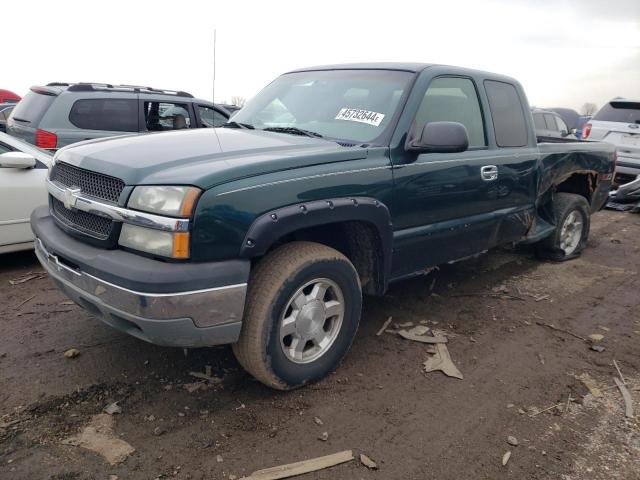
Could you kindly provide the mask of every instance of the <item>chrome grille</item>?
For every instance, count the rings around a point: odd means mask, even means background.
[[[115,222],[107,218],[85,212],[78,210],[71,210],[66,208],[62,202],[51,196],[51,211],[56,220],[67,226],[75,229],[81,232],[101,240],[106,240],[110,235]]]
[[[115,203],[117,203],[120,195],[125,185],[123,181],[117,178],[83,169],[66,163],[59,162],[55,164],[51,172],[50,179],[64,186],[80,188],[83,194]]]

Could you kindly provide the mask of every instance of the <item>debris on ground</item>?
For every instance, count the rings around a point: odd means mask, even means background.
[[[115,421],[113,417],[107,414],[98,414],[93,417],[87,426],[78,434],[62,441],[63,444],[81,447],[95,452],[104,457],[112,466],[121,463],[131,454],[135,452],[135,448],[125,441],[119,438],[114,434],[113,429]]]
[[[403,322],[405,323],[396,324],[395,326],[398,328],[402,328],[402,329],[406,328],[413,327],[414,323],[412,322]]]
[[[360,462],[365,466],[370,469],[374,470],[378,468],[376,462],[366,455],[362,453],[360,455]]]
[[[508,462],[511,456],[511,451],[508,451],[503,455],[502,460],[502,465],[505,466]]]
[[[324,469],[350,461],[354,459],[352,450],[347,450],[338,453],[285,465],[278,466],[260,470],[254,472],[248,477],[244,477],[240,480],[274,480],[287,478]]]
[[[65,357],[70,359],[78,357],[80,355],[80,351],[78,349],[72,348],[67,350],[63,353],[64,357]]]
[[[118,402],[114,402],[109,404],[102,410],[106,413],[110,415],[118,414],[122,413],[122,409],[118,404]]]
[[[424,368],[427,373],[437,370],[440,370],[448,376],[460,379],[464,379],[461,373],[453,363],[450,356],[447,348],[445,344],[440,343],[435,345],[436,349],[435,355],[428,358],[424,363]]]
[[[318,438],[319,440],[327,442],[328,440],[329,435],[328,432],[322,432],[322,433]]]
[[[190,376],[210,382],[212,384],[218,384],[222,382],[222,379],[212,376],[210,371],[210,367],[209,366],[208,373],[204,373],[191,371],[189,373]]]
[[[599,353],[603,352],[605,349],[606,348],[600,345],[593,345],[589,348],[593,351],[595,351]]]
[[[576,377],[579,380],[586,386],[592,396],[597,398],[602,397],[602,391],[598,386],[596,381],[586,372]]]
[[[193,393],[200,390],[206,390],[209,386],[207,383],[203,382],[192,382],[194,383],[189,383],[183,384],[183,388],[189,393]]]
[[[510,436],[507,437],[507,443],[513,446],[518,446],[519,443],[516,437],[510,435]]]
[[[44,278],[48,275],[44,271],[38,272],[34,272],[32,271],[14,279],[9,280],[10,285],[17,285],[22,284],[28,282],[32,280]]]
[[[13,309],[17,309],[24,305],[37,296],[35,295],[33,295],[22,301],[13,307]]]
[[[625,416],[628,418],[633,418],[634,415],[633,406],[631,395],[629,391],[626,387],[625,384],[616,377],[613,378],[613,379],[621,393],[625,404]]]
[[[396,333],[402,337],[409,340],[425,343],[434,344],[443,343],[447,343],[448,339],[444,336],[439,336],[425,335],[430,330],[426,327],[421,326],[417,327],[411,330],[416,330],[421,327],[427,329],[422,333],[415,333],[411,331],[404,330],[400,330]],[[422,332],[422,329],[418,330]]]
[[[223,458],[222,456],[218,454],[216,457],[216,460],[218,463],[222,463],[223,462]]]
[[[376,334],[376,336],[379,336],[385,331],[392,321],[392,318],[394,318],[390,316],[384,323],[381,328],[380,328]]]
[[[318,417],[316,417],[318,416],[314,417],[314,422],[318,425],[323,425],[323,421]]]
[[[591,334],[587,337],[593,342],[599,342],[603,340],[604,339],[604,335],[596,333],[595,334]]]
[[[551,329],[557,331],[568,334],[576,338],[586,342],[588,340],[587,339],[566,329],[561,328],[556,326],[552,324],[541,322],[538,321],[537,324]]]

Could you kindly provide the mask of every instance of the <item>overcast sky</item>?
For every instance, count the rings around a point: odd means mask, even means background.
[[[600,105],[616,96],[640,98],[640,0],[451,0],[441,3],[427,0],[341,1],[169,1],[35,1],[3,0],[1,9],[3,40],[0,61],[0,86],[24,95],[32,85],[58,81],[89,81],[143,85],[188,91],[201,98],[212,98],[213,56],[213,29],[217,30],[215,101],[229,101],[233,95],[249,98],[279,74],[298,67],[334,63],[370,61],[410,61],[451,64],[487,70],[514,76],[523,83],[532,105],[581,107],[586,101]]]

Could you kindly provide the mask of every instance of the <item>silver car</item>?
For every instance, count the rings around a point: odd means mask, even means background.
[[[163,90],[146,87],[89,83],[51,83],[45,86],[35,86],[17,105],[7,120],[6,132],[44,149],[53,150],[81,141],[126,134],[218,126],[227,122],[229,114],[224,108],[207,101],[194,98],[191,94],[180,91]]]
[[[640,173],[640,101],[616,98],[603,106],[585,127],[583,133],[583,139],[603,141],[614,144],[617,152],[616,174],[615,183],[619,185],[628,183],[636,179]]]

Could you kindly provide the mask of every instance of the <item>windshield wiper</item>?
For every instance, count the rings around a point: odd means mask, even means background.
[[[269,131],[299,135],[302,135],[314,138],[323,138],[323,135],[319,134],[319,133],[290,126],[291,127],[269,127],[262,129],[265,131]]]
[[[230,121],[222,125],[222,127],[230,128],[251,129],[255,129],[255,127],[254,126],[250,124],[233,121]]]

